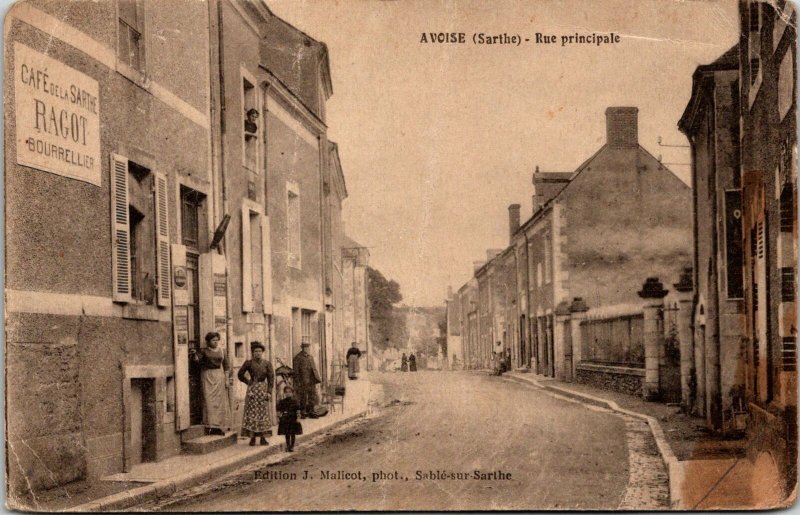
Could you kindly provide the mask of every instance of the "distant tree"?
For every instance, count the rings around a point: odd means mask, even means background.
[[[396,281],[388,279],[378,270],[368,266],[368,294],[370,306],[370,318],[369,325],[370,338],[374,349],[381,351],[389,347],[400,348],[405,344],[405,318],[400,319],[394,311],[394,305],[402,301],[402,296],[399,285]]]

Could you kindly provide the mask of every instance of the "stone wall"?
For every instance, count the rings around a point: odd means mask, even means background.
[[[625,367],[620,367],[606,366],[584,363],[579,363],[576,368],[576,381],[580,383],[586,384],[604,389],[641,397],[642,395],[642,385],[644,378],[645,370]]]

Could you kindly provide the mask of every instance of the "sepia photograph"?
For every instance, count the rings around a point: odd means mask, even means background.
[[[766,510],[794,506],[797,496],[797,6],[790,0],[19,0],[4,7],[4,221],[5,507],[24,512],[637,511]]]

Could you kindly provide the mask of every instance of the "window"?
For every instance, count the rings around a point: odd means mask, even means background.
[[[780,228],[782,232],[792,233],[794,224],[795,210],[792,186],[790,185],[783,188],[780,199]]]
[[[312,343],[312,323],[314,312],[307,310],[301,310],[301,343]]]
[[[181,241],[187,248],[198,251],[206,244],[205,238],[206,232],[203,228],[206,223],[205,200],[205,195],[197,191],[182,185],[180,189],[181,205]]]
[[[742,209],[741,190],[725,190],[725,268],[728,298],[744,298],[744,290],[743,259],[744,253],[742,242],[742,230],[741,223]]]
[[[118,58],[121,62],[137,71],[144,72],[145,55],[144,40],[144,0],[118,0]]]
[[[242,274],[242,312],[270,313],[272,295],[271,286],[271,257],[269,237],[269,218],[263,215],[262,208],[259,204],[245,200],[242,206],[242,232],[241,236]]]
[[[545,284],[551,282],[552,267],[552,263],[551,254],[552,250],[551,245],[551,239],[549,234],[545,234],[544,257],[544,280]]]
[[[298,186],[290,183],[287,187],[287,230],[288,262],[289,266],[296,268],[301,268],[301,224],[300,195]]]
[[[118,154],[111,154],[111,215],[113,220],[112,231],[113,299],[118,302],[132,302],[168,306],[171,300],[169,231],[168,218],[167,183],[164,174],[154,173]]]
[[[263,124],[261,113],[259,111],[257,93],[255,86],[256,81],[250,77],[246,70],[242,69],[241,72],[243,76],[241,97],[243,109],[242,115],[243,125],[242,137],[243,153],[243,166],[253,172],[258,173],[258,168],[259,162],[258,155],[259,151],[258,147],[259,143],[260,128]]]

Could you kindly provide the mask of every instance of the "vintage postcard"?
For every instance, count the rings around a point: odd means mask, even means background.
[[[7,508],[29,511],[290,511],[665,510],[762,509],[791,506],[797,497],[797,6],[789,0],[22,0],[7,6],[4,18],[5,414]]]

